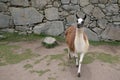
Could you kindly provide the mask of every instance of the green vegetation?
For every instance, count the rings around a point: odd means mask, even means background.
[[[33,65],[29,64],[25,64],[27,65],[24,65],[25,70],[26,69],[33,68]]]
[[[57,41],[64,42],[65,41],[63,37],[58,36],[54,36],[43,34],[38,35],[36,34],[27,34],[27,35],[15,33],[9,33],[5,32],[7,33],[2,33],[3,37],[4,36],[6,37],[2,39],[0,39],[0,41],[6,41],[13,42],[24,41],[28,41],[35,40],[42,39],[49,36],[53,37],[57,39]]]
[[[6,37],[7,38],[5,38],[1,40],[0,41],[7,41],[11,42],[20,41],[27,41],[39,39],[43,38],[42,34],[41,36],[39,35],[32,34],[28,35],[25,35],[21,34],[21,35],[17,33],[3,33],[2,35]]]
[[[18,49],[20,47],[17,46],[5,44],[1,44],[0,47],[0,63],[1,67],[3,65],[9,64],[13,64],[18,63],[24,60],[29,59],[37,55],[35,55],[35,53],[34,55],[30,49],[26,49],[23,53],[19,54],[14,53],[14,50]]]
[[[63,56],[64,58],[65,54],[56,54],[54,55],[50,55],[50,60],[63,60]]]
[[[105,41],[90,41],[90,44],[96,46],[103,45],[107,45],[116,46],[120,46],[120,41],[116,42],[118,41],[110,41],[112,42],[108,41],[109,42]]]
[[[3,37],[4,36],[6,37],[4,39],[0,39],[0,41],[10,41],[8,42],[12,41],[10,42],[19,41],[29,41],[33,40],[42,39],[48,36],[49,36],[53,37],[57,39],[57,41],[61,42],[65,42],[65,38],[61,36],[54,36],[43,34],[38,35],[34,34],[29,34],[27,35],[15,33],[2,33]],[[90,41],[90,44],[95,46],[102,45],[109,45],[116,46],[120,46],[120,41]]]
[[[39,76],[41,76],[46,73],[50,71],[50,69],[44,69],[46,70],[42,70],[38,71],[36,70],[32,70],[29,72],[34,73],[38,73]]]
[[[109,54],[101,53],[99,54],[95,57],[101,61],[109,63],[115,63],[120,61],[120,56],[114,56]]]
[[[104,53],[92,52],[88,52],[87,55],[86,53],[82,63],[84,64],[88,64],[93,62],[95,60],[100,60],[100,61],[112,64],[113,63],[119,63],[120,61],[120,56],[118,55],[115,56],[110,54]],[[69,62],[63,62],[58,65],[69,66],[71,64],[75,64],[75,61],[73,57],[70,61],[69,59]],[[66,50],[65,48],[65,52],[68,52]]]
[[[110,63],[115,63],[120,62],[120,56],[114,56],[110,54],[102,53],[92,52],[94,53],[90,52],[92,53],[87,53],[84,58],[83,63],[83,64],[87,64],[91,63],[95,60],[97,60],[95,59],[99,60],[103,62]]]
[[[42,58],[35,61],[34,64],[36,64],[40,63],[40,62],[48,57],[48,55],[47,55]]]
[[[83,60],[83,64],[88,64],[93,62],[94,60],[94,56],[93,55],[88,53],[89,54],[86,54]]]
[[[56,80],[56,78],[52,77],[48,77],[48,80]]]

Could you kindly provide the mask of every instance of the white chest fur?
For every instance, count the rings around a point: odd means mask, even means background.
[[[86,49],[86,45],[83,35],[83,33],[80,33],[80,34],[76,32],[75,40],[74,43],[75,47],[75,51],[78,53],[84,53],[86,51],[85,47]]]

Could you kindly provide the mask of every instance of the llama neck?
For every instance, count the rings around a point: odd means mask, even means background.
[[[84,28],[76,28],[76,37],[83,38]]]

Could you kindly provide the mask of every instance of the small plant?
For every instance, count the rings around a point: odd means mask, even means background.
[[[47,70],[41,70],[39,71],[35,70],[29,71],[32,73],[38,73],[39,76],[41,76],[46,73],[50,71],[50,69],[45,69]]]
[[[48,80],[56,80],[56,78],[52,77],[48,77]]]
[[[32,68],[34,67],[30,64],[25,64],[27,65],[24,65],[25,70],[26,69]]]
[[[47,55],[42,58],[35,61],[34,64],[36,64],[40,63],[40,62],[48,57],[48,55]]]

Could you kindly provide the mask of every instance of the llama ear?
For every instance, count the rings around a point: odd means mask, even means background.
[[[85,15],[83,19],[84,20],[85,20],[87,16]]]
[[[79,19],[78,15],[76,13],[76,18]]]

